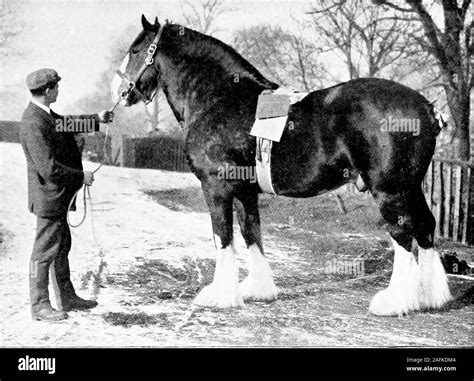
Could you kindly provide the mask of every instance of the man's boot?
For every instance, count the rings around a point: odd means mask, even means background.
[[[35,320],[52,321],[57,321],[66,319],[68,316],[65,312],[59,311],[52,308],[49,300],[48,283],[48,272],[49,264],[45,262],[32,261],[30,262],[29,283],[32,318]]]
[[[41,308],[35,312],[32,313],[32,316],[33,320],[44,321],[58,321],[63,320],[68,318],[68,316],[66,312],[62,311],[58,311],[54,309],[49,305],[43,304]]]
[[[83,299],[77,296],[72,283],[69,277],[70,275],[68,263],[64,263],[67,261],[60,261],[54,260],[51,266],[51,275],[53,286],[55,292],[57,304],[60,311],[83,310],[90,309],[98,305],[97,301]]]

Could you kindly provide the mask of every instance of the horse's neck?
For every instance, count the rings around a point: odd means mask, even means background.
[[[169,104],[178,122],[183,122],[187,124],[191,123],[190,119],[212,107],[213,99],[217,98],[212,95],[213,90],[218,88],[218,84],[214,84],[214,86],[210,86],[206,83],[207,79],[190,78],[185,70],[165,58],[162,62],[161,73],[161,79],[163,90],[167,98]],[[207,88],[207,93],[204,92]]]
[[[160,66],[161,76],[160,81],[169,104],[178,122],[190,125],[196,120],[225,98],[236,96],[234,89],[235,89],[234,78],[232,74],[226,73],[224,68],[215,67],[220,74],[213,73],[208,67],[200,67],[194,64],[192,69],[187,67],[178,65],[170,59],[163,57]],[[263,87],[255,84],[255,91],[259,93]],[[202,72],[212,72],[208,75],[201,75]],[[222,73],[225,77],[219,77]]]

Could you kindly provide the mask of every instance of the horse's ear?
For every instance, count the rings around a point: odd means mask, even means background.
[[[141,21],[143,28],[146,31],[152,31],[154,30],[154,26],[150,23],[148,21],[144,15],[142,13]]]
[[[159,21],[158,23],[158,19],[156,16],[155,19],[154,26],[157,28],[161,27],[160,26]]]

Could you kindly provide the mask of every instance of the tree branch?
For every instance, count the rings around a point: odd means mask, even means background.
[[[464,0],[462,5],[461,8],[461,22],[464,23],[464,20],[468,9],[471,2],[471,0]]]
[[[392,2],[385,0],[372,0],[372,2],[376,5],[385,5],[398,11],[408,13],[413,12],[415,11],[409,8],[404,8],[394,4]]]
[[[440,42],[438,36],[440,32],[429,13],[427,11],[421,1],[413,0],[407,0],[407,1],[413,9],[420,16],[423,27],[427,38],[430,42],[433,47],[432,51],[446,70],[449,64],[446,56],[444,48]]]
[[[313,8],[313,10],[304,13],[312,15],[317,14],[324,14],[328,11],[330,11],[345,4],[346,0],[340,0],[340,1],[335,3],[328,7],[320,10],[318,9]]]

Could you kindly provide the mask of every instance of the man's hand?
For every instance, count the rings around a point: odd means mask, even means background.
[[[104,123],[109,123],[113,121],[114,113],[111,111],[104,110],[98,113],[99,121],[99,122]]]
[[[94,180],[94,174],[92,172],[88,171],[84,171],[84,176],[83,183],[88,186],[91,186]]]

